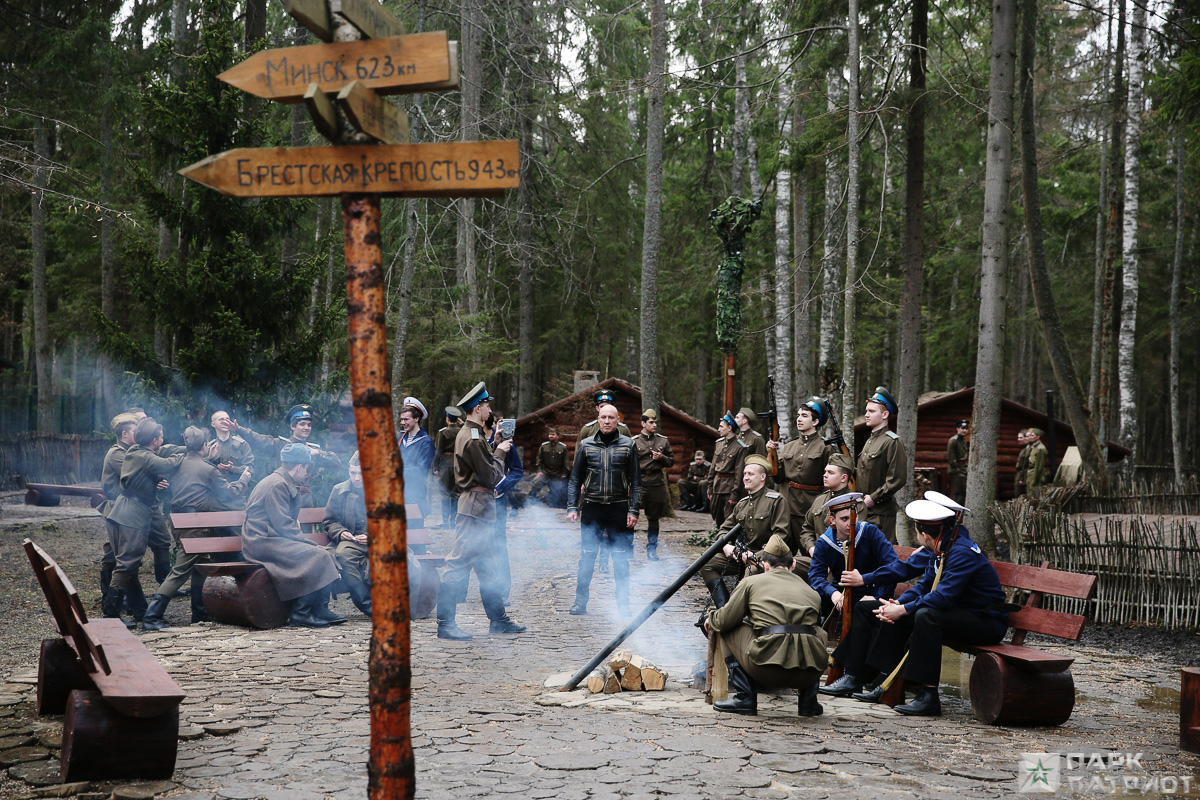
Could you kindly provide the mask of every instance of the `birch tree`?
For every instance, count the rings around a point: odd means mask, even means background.
[[[1004,370],[1003,358],[1008,260],[1008,223],[1010,202],[1016,21],[1016,0],[994,0],[992,8],[988,121],[985,168],[984,206],[982,230],[982,265],[972,440],[968,467],[967,506],[974,510],[980,523],[972,525],[973,538],[989,552],[994,552],[995,541],[991,517],[987,510],[994,500],[1001,395],[1000,388]]]
[[[822,287],[818,361],[819,371],[820,394],[829,398],[837,387],[835,362],[838,337],[838,308],[840,281],[840,252],[842,232],[841,214],[844,190],[837,149],[831,146],[826,152],[825,177],[825,211],[823,223]],[[831,68],[826,73],[827,95],[827,112],[836,114],[846,90],[840,68]]]
[[[774,400],[779,413],[779,433],[781,438],[790,437],[790,417],[792,376],[791,369],[791,338],[789,334],[789,315],[793,313],[791,237],[791,174],[788,164],[790,153],[788,142],[792,134],[791,95],[789,80],[781,79],[778,83],[778,111],[781,124],[778,163],[775,179],[776,198],[775,221],[775,280],[774,305],[775,309]]]
[[[810,295],[812,286],[808,198],[809,188],[807,163],[799,165],[793,174],[793,263],[794,267],[793,318],[794,397],[801,398],[815,393],[813,331]],[[796,83],[793,87],[793,130],[797,137],[803,137],[806,125],[802,94],[798,89],[800,78],[794,73]]]
[[[1172,459],[1176,484],[1184,481],[1184,434],[1181,423],[1180,396],[1180,296],[1183,261],[1185,217],[1185,170],[1186,146],[1183,134],[1178,132],[1175,143],[1176,157],[1176,204],[1175,209],[1176,225],[1169,305],[1169,383],[1170,427],[1172,446]]]
[[[648,77],[646,183],[642,255],[640,333],[640,377],[644,408],[657,409],[660,401],[659,373],[658,369],[657,308],[659,253],[661,238],[663,148],[664,125],[663,106],[665,85],[667,24],[665,0],[651,0],[650,73]]]
[[[859,39],[858,0],[850,0],[848,14],[849,65],[848,100],[846,214],[846,269],[844,285],[842,391],[842,418],[850,427],[858,401],[856,397],[856,370],[855,351],[856,299],[859,217],[859,178],[860,156],[859,127]],[[854,446],[852,438],[847,442],[853,455]]]

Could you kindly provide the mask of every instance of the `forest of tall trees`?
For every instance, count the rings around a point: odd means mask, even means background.
[[[719,414],[725,358],[715,339],[716,267],[723,250],[708,215],[731,194],[762,202],[762,214],[745,240],[738,397],[763,408],[770,373],[790,414],[798,400],[818,392],[859,413],[869,388],[887,384],[909,410],[921,394],[976,385],[1039,409],[1051,388],[1070,405],[1064,416],[1134,450],[1137,464],[1165,476],[1196,471],[1200,431],[1200,346],[1196,149],[1200,146],[1200,0],[1086,0],[974,3],[688,0],[643,2],[516,0],[386,1],[411,32],[445,30],[460,44],[461,90],[395,97],[408,112],[413,142],[514,138],[522,148],[521,189],[492,199],[385,199],[383,236],[396,390],[439,408],[484,378],[506,414],[523,414],[569,392],[574,369],[591,369],[645,386],[647,394],[713,422]],[[230,148],[323,144],[303,108],[253,98],[217,80],[218,73],[264,48],[316,42],[275,0],[12,0],[0,38],[0,356],[18,368],[0,372],[0,407],[41,431],[63,430],[63,398],[93,398],[98,421],[134,397],[187,412],[222,404],[251,419],[304,400],[328,410],[346,387],[345,300],[338,202],[330,199],[236,199],[180,179],[179,168]]]

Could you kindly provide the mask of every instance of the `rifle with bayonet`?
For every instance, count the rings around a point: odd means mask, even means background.
[[[759,413],[759,417],[765,417],[768,421],[768,441],[779,442],[779,426],[777,406],[775,395],[775,382],[773,376],[767,376],[768,409]],[[772,477],[777,475],[779,471],[779,463],[778,448],[768,448],[767,453],[771,466],[767,476]]]
[[[851,508],[850,533],[844,545],[844,561],[843,574],[854,569],[855,551],[855,540],[857,532],[857,509]],[[843,641],[849,636],[853,612],[853,593],[851,587],[844,587],[842,591],[842,605],[841,614],[842,618],[841,637]],[[837,447],[842,454],[848,457],[853,457],[834,413],[832,404],[827,404],[829,420],[834,434],[828,441],[830,445]],[[844,670],[840,664],[833,662],[829,669],[827,685],[839,678]],[[856,477],[852,471],[848,487],[849,492],[856,492]]]

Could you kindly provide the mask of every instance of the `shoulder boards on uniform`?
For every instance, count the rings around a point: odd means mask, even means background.
[[[779,492],[771,490],[766,491],[766,496],[770,498],[779,498],[783,496]]]
[[[978,544],[972,544],[971,548],[972,552],[976,553],[977,554],[981,554],[981,550]]]
[[[232,434],[230,439],[245,443],[245,441],[243,438],[236,434]]]
[[[886,435],[893,439],[899,439],[899,438],[898,434],[893,431],[889,430],[887,432],[886,430]]]
[[[480,431],[475,428],[471,428],[471,438],[474,440],[478,440],[480,437]]]
[[[750,446],[750,444],[739,439],[735,439],[735,440],[741,447],[745,448]]]

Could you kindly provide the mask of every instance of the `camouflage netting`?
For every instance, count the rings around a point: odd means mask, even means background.
[[[728,355],[736,354],[741,333],[741,308],[742,278],[745,266],[742,250],[744,237],[761,213],[763,203],[750,201],[740,197],[730,197],[710,214],[710,220],[725,249],[725,254],[717,270],[716,332],[718,343],[724,353]]]

